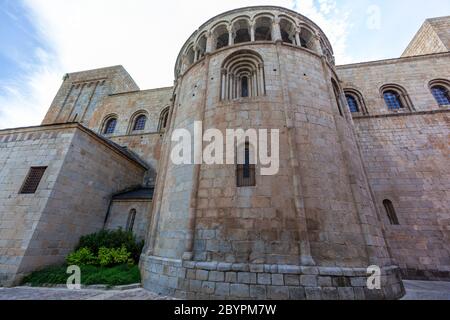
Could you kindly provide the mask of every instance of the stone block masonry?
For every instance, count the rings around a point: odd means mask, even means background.
[[[376,300],[401,298],[404,294],[404,290],[399,267],[387,267],[382,270],[382,290],[368,290],[367,285],[367,270],[355,268],[326,267],[303,267],[287,265],[239,264],[233,264],[214,262],[203,262],[183,261],[143,256],[141,262],[144,286],[161,295],[167,295],[182,299],[198,300],[207,299],[216,299],[233,300],[237,299],[256,300]],[[251,272],[239,271],[235,270],[260,270]]]
[[[47,266],[62,263],[78,242],[81,236],[102,230],[111,194],[141,184],[147,168],[143,163],[137,162],[121,149],[90,131],[77,124],[64,124],[0,131],[0,281],[0,285],[9,285],[18,283],[25,274]],[[48,167],[35,194],[18,194],[30,167]]]

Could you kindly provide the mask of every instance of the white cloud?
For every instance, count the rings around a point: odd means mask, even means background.
[[[316,3],[312,0],[276,0],[272,1],[258,0],[234,0],[220,1],[194,0],[189,1],[179,0],[157,2],[145,0],[22,0],[42,40],[48,50],[37,48],[34,54],[38,63],[25,67],[25,73],[0,85],[10,88],[7,93],[0,97],[0,128],[39,124],[46,112],[61,83],[61,79],[64,73],[121,64],[125,67],[142,89],[173,85],[173,69],[179,50],[191,33],[205,21],[224,11],[250,5],[277,5],[294,9],[294,4],[299,12],[309,17],[323,28],[333,43],[338,62],[342,63],[348,61],[345,52],[348,25],[345,13],[338,11],[335,0],[320,0]]]
[[[349,63],[354,59],[346,53],[347,45],[347,40],[351,24],[349,21],[350,12],[344,11],[337,6],[337,0],[320,0],[316,1],[312,0],[297,0],[297,8],[299,12],[312,20],[322,29],[329,39],[333,48],[337,63],[341,64]]]

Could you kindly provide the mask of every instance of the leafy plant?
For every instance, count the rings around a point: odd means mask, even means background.
[[[81,283],[84,285],[102,285],[115,286],[139,283],[141,281],[139,268],[135,265],[132,266],[125,264],[109,268],[105,268],[91,265],[87,266],[80,266],[81,270]],[[52,267],[39,271],[35,272],[28,276],[23,280],[23,284],[31,284],[32,286],[53,285],[64,285],[70,275],[66,273],[67,267],[66,265],[62,266]]]
[[[99,252],[98,257],[100,266],[105,267],[116,265],[118,265],[127,263],[130,259],[131,253],[127,251],[127,249],[124,244],[120,249],[114,249],[116,248],[111,249],[103,247],[99,249]]]
[[[86,265],[94,265],[98,264],[98,258],[92,253],[90,249],[86,248],[82,248],[72,253],[68,256],[66,260],[69,265],[79,265],[77,266]]]
[[[144,241],[138,242],[132,232],[127,232],[120,229],[112,231],[108,230],[103,230],[94,234],[88,235],[81,238],[79,243],[76,249],[87,248],[95,255],[99,255],[100,248],[114,249],[121,248],[125,246],[128,252],[131,254],[130,257],[136,264],[139,260],[144,246]]]

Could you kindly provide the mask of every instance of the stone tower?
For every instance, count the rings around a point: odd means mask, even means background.
[[[280,7],[249,7],[224,13],[203,24],[188,40],[181,50],[175,67],[176,85],[168,132],[165,138],[154,201],[154,214],[141,264],[145,288],[181,298],[197,299],[208,298],[310,299],[339,297],[349,299],[380,298],[392,299],[402,296],[403,290],[398,270],[387,248],[379,216],[362,162],[350,115],[335,67],[332,48],[326,36],[316,24],[298,13]],[[257,166],[254,181],[247,186],[236,184],[236,165],[173,164],[169,157],[175,142],[171,142],[171,133],[176,129],[187,129],[193,133],[195,120],[203,122],[203,129],[280,129],[280,170],[276,176],[261,176]],[[382,290],[369,290],[366,285],[367,268],[374,265],[382,269]]]

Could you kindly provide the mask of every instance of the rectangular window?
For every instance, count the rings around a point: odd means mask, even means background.
[[[245,148],[245,163],[240,165],[239,163],[237,166],[237,186],[240,187],[249,187],[256,186],[256,166],[251,164],[250,163],[250,148],[249,143],[246,143]]]
[[[22,187],[20,191],[20,194],[34,194],[36,191],[47,168],[48,167],[32,167],[29,172]]]

